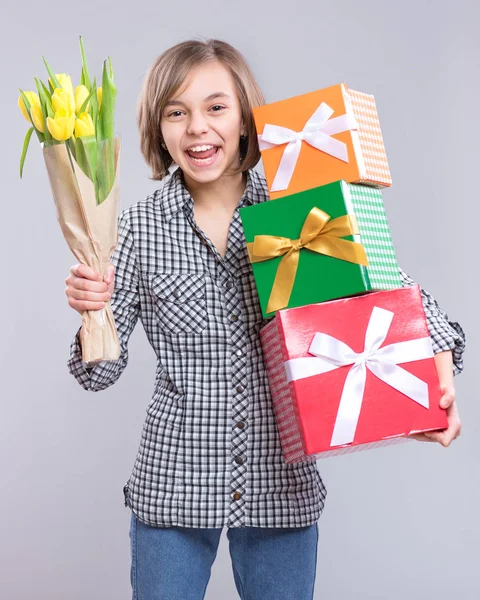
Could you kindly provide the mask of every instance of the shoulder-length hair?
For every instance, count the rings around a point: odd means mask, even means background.
[[[161,180],[166,176],[173,160],[164,146],[161,131],[161,119],[166,102],[174,96],[183,84],[192,69],[215,59],[228,69],[233,79],[240,104],[242,117],[246,130],[246,137],[239,142],[241,163],[238,172],[243,172],[253,167],[258,163],[260,156],[256,130],[252,112],[253,107],[265,104],[265,99],[246,60],[240,52],[226,42],[215,39],[205,41],[189,40],[178,44],[170,48],[158,57],[148,71],[145,78],[137,105],[137,123],[140,135],[140,148],[145,159],[151,168],[153,180]]]

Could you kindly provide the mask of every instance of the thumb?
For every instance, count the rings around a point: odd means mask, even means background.
[[[114,275],[114,268],[112,264],[109,264],[109,265],[105,274],[105,278],[104,279],[107,284],[109,284],[113,281]]]

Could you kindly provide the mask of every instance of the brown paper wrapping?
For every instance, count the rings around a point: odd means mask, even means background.
[[[120,142],[118,137],[115,141],[115,180],[109,195],[101,204],[97,205],[93,183],[83,172],[73,158],[71,164],[66,145],[62,144],[43,147],[43,152],[59,221],[64,237],[70,249],[79,262],[87,265],[104,276],[112,254],[117,244],[118,234],[117,228],[119,204],[119,164]],[[82,361],[86,363],[115,360],[120,357],[120,343],[110,303],[108,301],[103,309],[95,311],[85,311],[82,315],[82,326],[80,332],[80,338],[82,349]]]

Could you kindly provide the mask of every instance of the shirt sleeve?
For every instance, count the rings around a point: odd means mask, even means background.
[[[440,307],[435,299],[424,289],[420,288],[424,308],[428,325],[434,353],[451,350],[453,358],[453,371],[455,376],[463,371],[463,355],[465,348],[466,337],[464,331],[458,322],[450,321],[447,314]],[[415,281],[400,268],[400,274],[403,287],[417,285]]]
[[[69,371],[83,388],[90,391],[101,391],[115,383],[126,367],[128,360],[128,341],[139,317],[139,293],[138,286],[139,280],[133,238],[131,231],[128,208],[119,215],[118,224],[118,240],[116,248],[111,257],[111,261],[115,268],[115,285],[111,300],[111,307],[117,329],[120,345],[120,358],[114,361],[101,361],[92,367],[88,367],[82,361],[82,356],[79,333],[79,328],[70,346],[70,357],[67,363]]]

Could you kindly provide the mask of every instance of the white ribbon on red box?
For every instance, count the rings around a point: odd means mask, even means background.
[[[429,408],[429,392],[427,383],[399,366],[398,364],[431,358],[434,356],[430,337],[400,342],[381,347],[388,333],[394,313],[376,306],[373,310],[367,328],[363,353],[357,353],[344,342],[325,333],[315,333],[308,352],[314,356],[286,360],[285,365],[288,380],[292,381],[328,372],[344,366],[352,365],[349,371],[344,385],[331,441],[331,446],[353,443],[363,400],[367,368],[382,381],[404,394],[427,409]]]
[[[287,144],[283,154],[270,191],[277,191],[287,189],[293,174],[299,155],[303,141],[320,150],[344,162],[348,162],[348,151],[345,143],[330,136],[343,132],[358,129],[357,123],[353,115],[349,112],[343,115],[331,119],[334,110],[323,101],[307,122],[301,132],[297,132],[288,128],[276,125],[266,124],[263,131],[258,137],[260,150],[264,150],[278,145]]]

